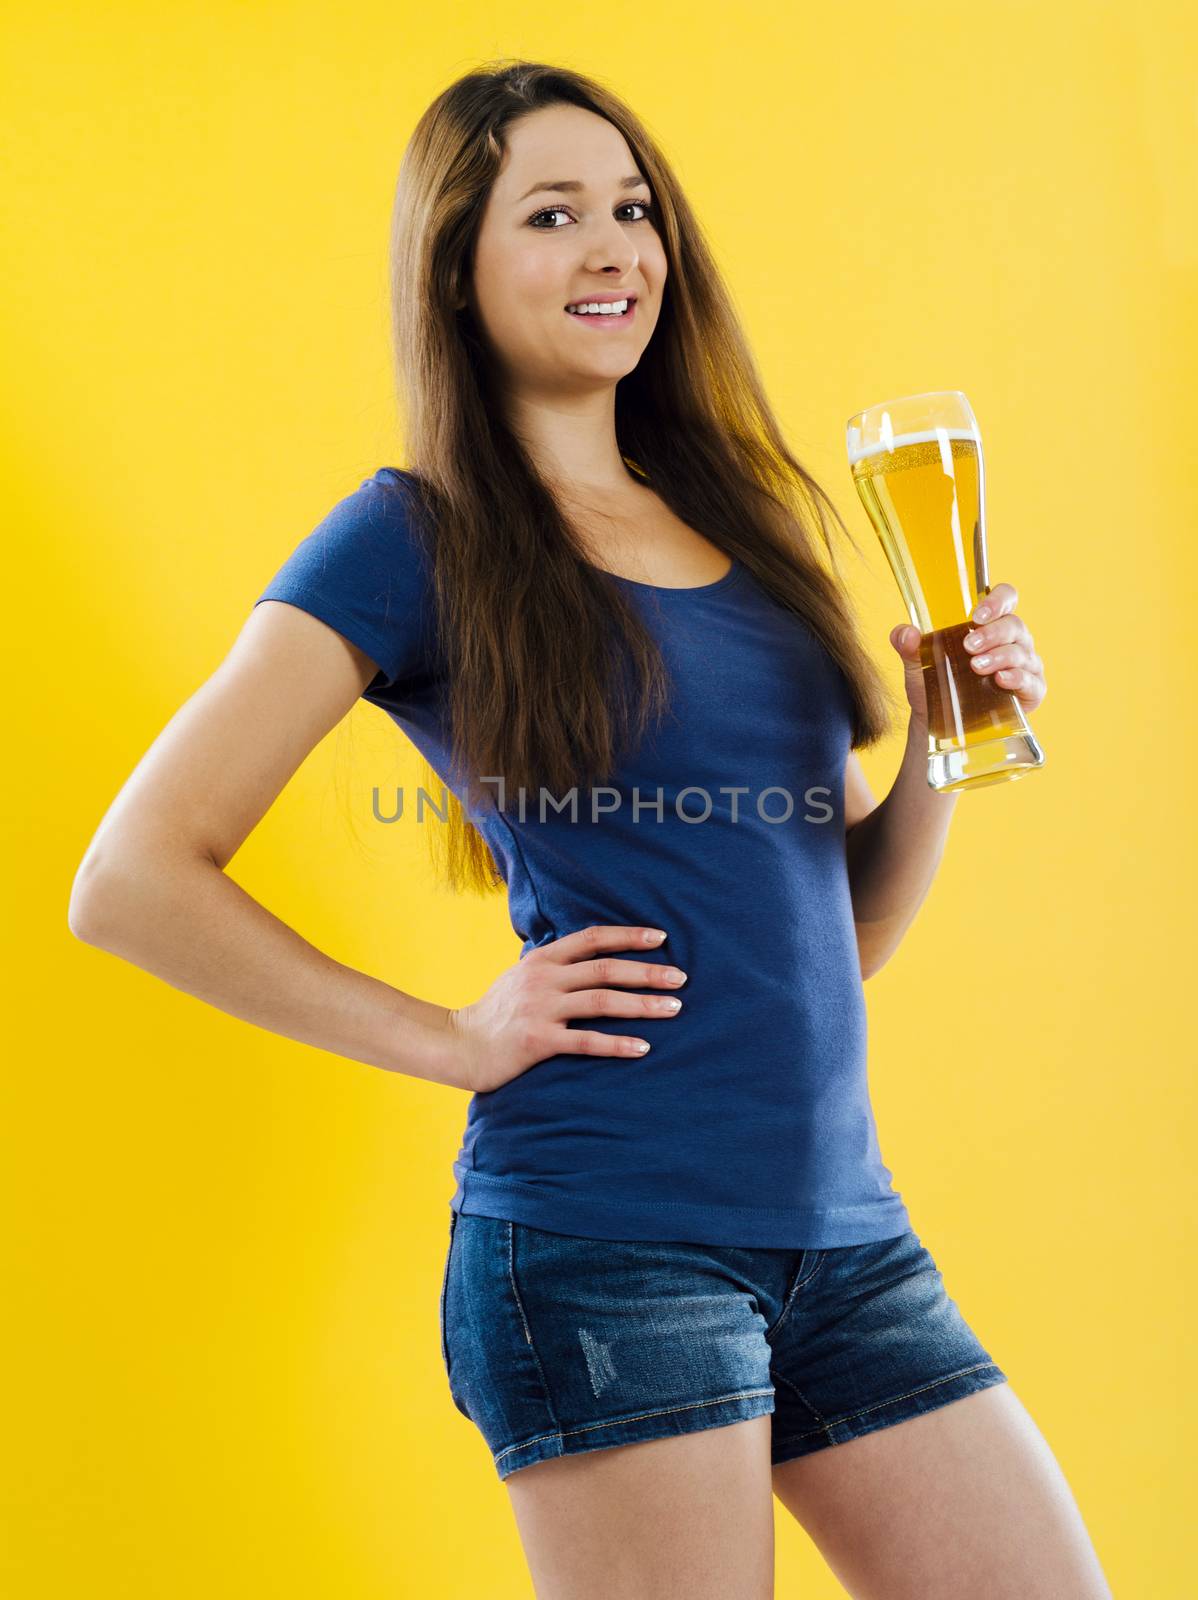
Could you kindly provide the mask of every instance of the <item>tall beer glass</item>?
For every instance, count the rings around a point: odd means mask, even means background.
[[[929,724],[928,784],[939,792],[957,791],[1020,777],[1044,764],[1045,758],[1015,697],[997,684],[993,675],[975,672],[961,641],[974,628],[968,617],[978,599],[989,591],[985,521],[983,450],[977,423],[966,396],[961,391],[933,391],[876,404],[850,418],[847,427],[848,454],[854,483],[884,549],[913,623],[918,628]]]

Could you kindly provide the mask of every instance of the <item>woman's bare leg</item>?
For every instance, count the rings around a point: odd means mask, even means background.
[[[804,1528],[853,1600],[1111,1600],[1111,1593],[1070,1488],[1052,1452],[1007,1381],[880,1430],[774,1467],[774,1491]]]
[[[537,1600],[772,1600],[774,1553],[773,1501],[770,1462],[771,1416],[765,1415],[721,1427],[551,1459],[520,1469],[506,1479]]]

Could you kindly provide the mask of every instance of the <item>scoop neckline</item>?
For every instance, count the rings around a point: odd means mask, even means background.
[[[732,556],[730,569],[720,578],[704,585],[679,587],[649,584],[617,574],[588,562],[587,565],[623,584],[658,595],[692,596],[710,594],[731,585],[743,570],[739,558]]]
[[[590,568],[633,588],[660,595],[705,595],[719,591],[731,585],[740,575],[743,565],[738,557],[732,556],[730,569],[720,578],[704,585],[680,587],[655,585],[628,578],[590,562],[584,563]],[[387,467],[378,470],[385,470],[400,478],[412,476],[406,469]]]

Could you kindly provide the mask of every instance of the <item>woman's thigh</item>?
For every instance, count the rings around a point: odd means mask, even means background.
[[[1082,1600],[1110,1600],[1111,1594],[1071,1491],[1045,1440],[1008,1383],[1002,1383],[827,1449],[787,1460],[773,1468],[775,1493],[812,1539],[853,1600]]]
[[[589,1240],[473,1214],[461,1214],[452,1221],[441,1307],[443,1351],[453,1402],[478,1428],[509,1491],[538,1600],[630,1600],[677,1593],[694,1600],[770,1600],[773,1581],[773,1499],[770,1416],[774,1402],[763,1304],[777,1316],[795,1252],[746,1252],[684,1243]],[[755,1288],[762,1268],[776,1287]]]
[[[773,1420],[774,1491],[803,1526],[855,1600],[1041,1600],[1105,1600],[1109,1593],[1071,1492],[1043,1437],[946,1289],[941,1273],[917,1234],[913,1230],[891,1240],[823,1251],[770,1332],[777,1402]]]
[[[693,1600],[772,1600],[774,1589],[774,1527],[768,1414],[674,1437],[661,1437],[538,1462],[509,1476],[506,1481],[537,1600],[653,1600],[674,1595]]]

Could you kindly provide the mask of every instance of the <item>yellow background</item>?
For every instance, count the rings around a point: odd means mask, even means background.
[[[954,1296],[1042,1428],[1069,1478],[1120,1600],[1193,1596],[1193,938],[1194,482],[1198,140],[1194,12],[1182,3],[699,6],[502,7],[444,6],[25,5],[5,24],[4,455],[6,523],[7,865],[3,1520],[0,1586],[23,1600],[52,1596],[508,1597],[531,1593],[513,1518],[480,1436],[450,1403],[439,1357],[436,1307],[466,1094],[347,1061],[256,1029],[69,935],[70,880],[104,810],[164,722],[217,666],[269,576],[332,504],[380,464],[398,465],[385,301],[387,224],[398,161],[417,115],[452,77],[494,54],[547,59],[597,73],[628,99],[662,141],[712,238],[795,451],[835,495],[867,557],[846,557],[877,656],[902,681],[886,633],[906,616],[846,468],[844,419],[877,399],[946,386],[969,394],[984,436],[992,578],[1015,583],[1050,685],[1033,723],[1048,760],[1040,774],[961,798],[937,882],[900,951],[868,986],[872,1080],[884,1156]],[[370,786],[419,781],[419,760],[378,710],[361,704],[311,757],[229,868],[237,881],[329,954],[443,1005],[474,999],[519,952],[502,900],[454,899],[435,888],[421,829],[371,821]],[[778,1593],[813,1600],[841,1593],[803,1532],[778,1508]],[[864,762],[880,798],[900,758],[897,739]]]

